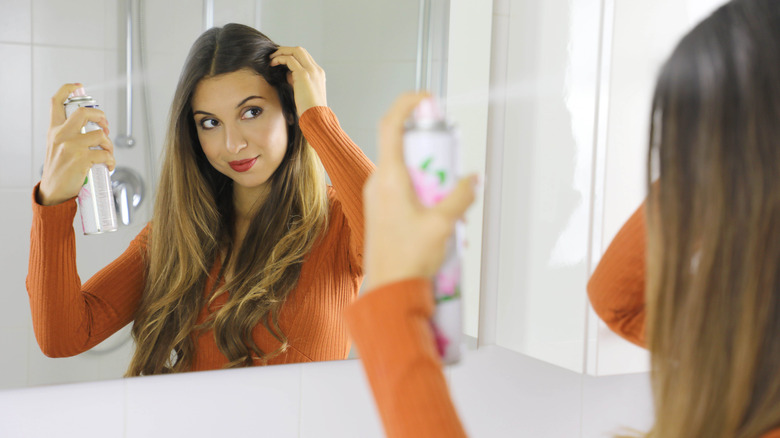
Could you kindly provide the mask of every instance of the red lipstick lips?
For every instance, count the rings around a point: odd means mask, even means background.
[[[234,161],[229,162],[230,167],[237,172],[243,172],[247,171],[256,163],[257,157],[254,158]]]

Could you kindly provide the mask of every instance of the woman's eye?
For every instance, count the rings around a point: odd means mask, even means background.
[[[258,107],[252,107],[245,111],[242,116],[243,119],[249,119],[254,118],[258,116],[262,113],[262,109]]]
[[[218,126],[218,122],[216,120],[212,119],[203,119],[200,124],[202,128],[208,130],[208,129],[212,129]]]

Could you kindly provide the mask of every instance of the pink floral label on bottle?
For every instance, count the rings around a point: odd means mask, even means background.
[[[436,170],[432,168],[433,157],[429,157],[418,166],[409,166],[409,172],[415,192],[423,205],[429,207],[436,204],[445,198],[451,190],[451,185],[446,171],[442,170]]]
[[[420,201],[424,206],[429,207],[441,202],[452,190],[452,184],[445,170],[436,170],[433,157],[428,157],[417,166],[409,166],[409,172],[414,189]],[[435,277],[435,295],[437,303],[443,301],[460,297],[460,287],[461,269],[459,260],[453,249],[449,248],[443,265]]]

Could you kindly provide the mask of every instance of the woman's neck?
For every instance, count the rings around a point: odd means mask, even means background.
[[[233,194],[234,210],[237,223],[244,222],[249,222],[265,200],[268,192],[267,183],[259,187],[247,188],[234,184]]]

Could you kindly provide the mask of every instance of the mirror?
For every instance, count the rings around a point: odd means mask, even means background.
[[[351,0],[335,3],[316,0],[265,1],[261,0],[172,0],[154,3],[147,0],[85,0],[64,3],[54,0],[14,2],[0,20],[0,53],[7,62],[0,72],[0,80],[9,85],[0,89],[1,113],[12,128],[4,134],[0,151],[0,192],[6,212],[0,237],[0,255],[7,287],[3,289],[0,322],[0,389],[122,377],[133,352],[128,326],[86,353],[74,357],[53,359],[43,356],[35,340],[25,286],[30,240],[30,192],[39,179],[44,160],[50,98],[63,82],[81,81],[110,119],[112,140],[127,134],[126,35],[128,8],[132,7],[132,123],[133,147],[115,149],[116,163],[141,175],[147,195],[131,216],[132,222],[113,233],[97,236],[76,235],[77,266],[82,283],[122,253],[150,218],[169,109],[176,83],[189,48],[206,26],[237,22],[256,27],[280,44],[305,47],[327,74],[328,103],[349,135],[371,160],[375,160],[375,124],[400,92],[416,88],[418,75],[421,1],[413,0],[370,2]],[[434,41],[430,54],[429,83],[441,88],[446,57],[435,51],[443,46],[440,34]],[[442,1],[433,1],[429,20],[431,32],[445,32]],[[78,214],[73,224],[80,228]]]

